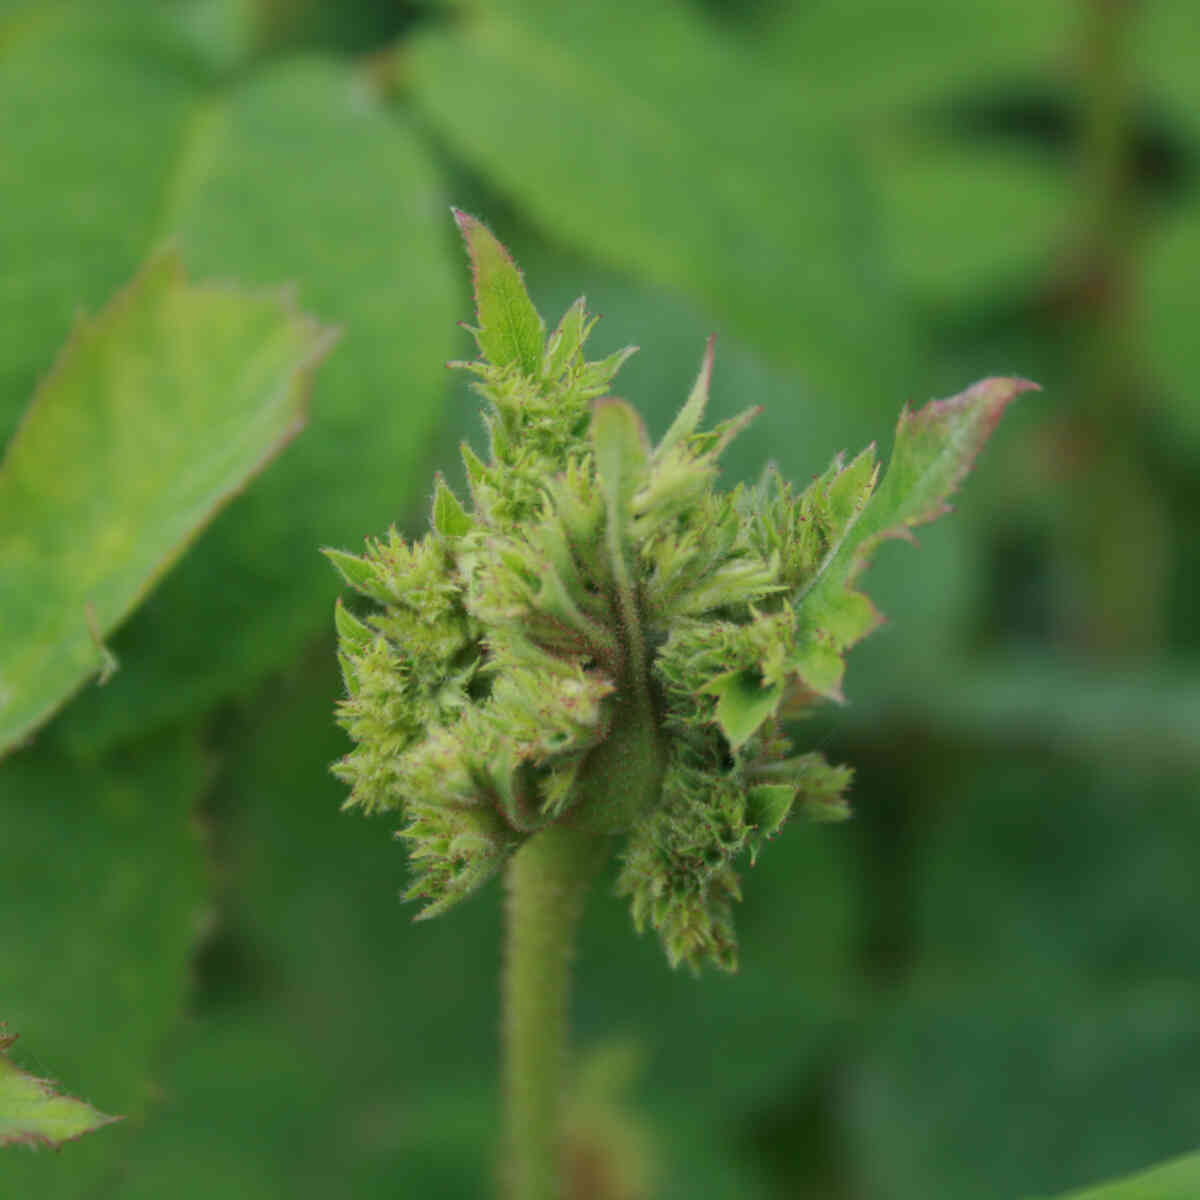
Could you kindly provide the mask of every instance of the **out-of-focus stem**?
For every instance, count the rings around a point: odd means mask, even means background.
[[[504,1062],[507,1134],[505,1179],[507,1200],[562,1200],[564,1082],[567,1050],[567,1008],[569,964],[574,931],[587,889],[602,859],[607,838],[552,825],[534,835],[514,856],[507,873],[506,956],[503,990]]]

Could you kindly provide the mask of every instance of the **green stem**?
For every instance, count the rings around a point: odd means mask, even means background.
[[[601,863],[607,838],[551,825],[533,836],[516,854],[509,867],[503,1011],[507,1133],[507,1194],[510,1200],[562,1200],[562,1115],[567,1043],[567,1003],[569,964],[573,935],[588,884]]]

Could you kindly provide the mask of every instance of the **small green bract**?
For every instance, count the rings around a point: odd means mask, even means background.
[[[473,265],[480,359],[466,364],[488,406],[489,462],[463,448],[471,496],[467,506],[437,479],[430,532],[411,546],[393,530],[358,556],[327,550],[348,584],[378,608],[361,619],[338,603],[339,652],[347,691],[338,716],[356,746],[334,769],[352,789],[347,805],[401,813],[416,878],[406,895],[427,901],[421,917],[437,915],[483,884],[530,835],[552,822],[623,840],[618,890],[630,898],[635,926],[658,929],[671,964],[737,966],[731,903],[740,896],[736,860],[755,856],[798,805],[817,819],[845,817],[851,771],[812,752],[794,754],[781,721],[821,698],[840,699],[845,651],[875,627],[880,616],[853,582],[878,544],[938,515],[1011,398],[1032,384],[996,378],[901,418],[889,472],[881,483],[873,446],[847,464],[841,457],[798,495],[769,467],[757,486],[718,490],[718,458],[754,411],[702,431],[713,365],[711,340],[692,392],[660,444],[652,447],[636,411],[607,393],[630,348],[592,363],[582,353],[594,321],[577,300],[549,336],[507,251],[479,221],[456,211]]]

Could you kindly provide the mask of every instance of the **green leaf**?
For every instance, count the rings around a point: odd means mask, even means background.
[[[140,1132],[155,1095],[153,1075],[192,988],[196,939],[211,916],[208,872],[195,805],[211,777],[212,754],[190,735],[171,733],[143,740],[99,761],[74,763],[46,739],[0,764],[0,821],[4,827],[5,869],[0,875],[0,906],[8,933],[0,966],[0,989],[10,1026],[23,1034],[14,1057],[37,1075],[48,1074],[43,1055],[59,1081],[109,1112],[128,1113],[129,1121],[70,1146],[62,1155],[15,1153],[0,1155],[0,1192],[7,1196],[59,1200],[96,1195],[111,1184],[114,1169]],[[26,1044],[40,1056],[30,1063],[19,1053]]]
[[[342,325],[346,335],[316,380],[311,401],[310,436],[223,515],[113,643],[124,667],[104,695],[83,695],[61,728],[67,744],[90,752],[152,725],[201,710],[285,663],[327,621],[339,582],[313,547],[360,544],[364,530],[383,528],[425,506],[427,449],[441,419],[458,299],[454,241],[438,199],[439,182],[426,148],[402,118],[382,110],[348,64],[301,58],[271,62],[212,91],[182,140],[163,148],[174,164],[158,212],[161,229],[175,234],[193,274],[258,284],[293,278],[304,307]],[[152,59],[143,70],[164,69]]]
[[[121,1119],[100,1112],[87,1103],[57,1092],[53,1084],[24,1072],[11,1061],[6,1051],[16,1039],[16,1035],[5,1035],[0,1025],[0,1147],[16,1144],[56,1146]]]
[[[892,457],[882,482],[868,500],[873,474],[867,479],[866,470],[873,458],[864,453],[828,485],[826,494],[839,534],[816,572],[796,598],[799,655],[795,665],[800,678],[816,693],[834,698],[840,697],[843,652],[876,627],[879,618],[869,600],[851,587],[879,545],[888,538],[911,538],[911,527],[933,520],[947,510],[946,498],[957,488],[1012,398],[1037,386],[1022,379],[991,378],[980,382],[955,397],[929,403],[914,414],[906,409],[900,417]]]
[[[34,730],[106,660],[97,644],[122,621],[196,534],[303,426],[308,376],[329,345],[328,332],[296,313],[284,296],[188,285],[175,254],[153,258],[138,278],[95,319],[83,322],[40,389],[0,468],[0,747],[0,754]]]
[[[862,533],[878,540],[888,537],[908,537],[907,528],[931,521],[949,509],[945,502],[970,470],[979,451],[987,441],[1008,404],[1020,393],[1037,389],[1037,385],[1023,379],[993,378],[980,381],[959,395],[940,401],[932,401],[915,413],[905,410],[899,420],[894,448],[886,474],[868,510]]]
[[[227,953],[200,960],[195,1013],[173,1040],[160,1083],[169,1097],[125,1154],[120,1200],[173,1196],[195,1200],[219,1193],[249,1200],[317,1196],[336,1177],[363,1200],[395,1196],[399,1170],[405,1195],[475,1197],[491,1166],[495,1115],[495,1003],[500,912],[495,894],[462,905],[439,923],[413,923],[414,908],[398,897],[408,872],[402,852],[383,825],[339,812],[345,790],[328,772],[328,762],[345,750],[345,737],[329,720],[329,697],[338,687],[331,646],[326,642],[255,701],[237,704],[238,735],[212,800],[213,854],[227,886],[214,940]],[[375,1130],[348,1154],[337,1132],[347,1120],[354,1129]],[[314,1031],[313,1014],[344,1011],[350,1004],[356,1017]],[[286,827],[287,853],[279,853],[279,838]],[[197,1153],[207,1166],[195,1171]]]
[[[5,113],[4,153],[0,155],[0,191],[5,212],[0,231],[0,383],[0,443],[8,439],[38,381],[65,340],[80,309],[96,311],[170,231],[160,228],[164,189],[177,148],[183,143],[202,93],[205,75],[168,24],[165,5],[67,3],[30,5],[30,15],[0,30],[0,110]]]
[[[515,363],[526,376],[538,377],[545,341],[544,323],[530,300],[520,271],[508,251],[479,220],[454,208],[454,216],[464,237],[471,260],[478,327],[474,332],[482,355],[495,366],[504,367]]]
[[[1172,446],[1174,453],[1189,455],[1180,459],[1181,469],[1187,470],[1200,448],[1200,401],[1197,397],[1195,382],[1200,371],[1200,353],[1195,335],[1194,284],[1200,268],[1200,205],[1193,204],[1166,221],[1148,241],[1143,261],[1146,317],[1144,323],[1149,361],[1167,393],[1150,413],[1164,446]]]
[[[414,37],[406,57],[413,89],[440,136],[557,241],[611,263],[642,281],[686,294],[778,361],[803,365],[806,386],[821,398],[884,395],[888,374],[910,374],[912,315],[899,304],[881,253],[876,253],[872,187],[860,169],[851,128],[809,101],[790,66],[770,61],[751,44],[718,30],[693,3],[665,0],[648,7],[626,0],[607,6],[568,6],[501,0],[465,10],[459,20]]]
[[[1200,1192],[1200,1153],[1185,1156],[1175,1160],[1117,1180],[1061,1195],[1057,1200],[1193,1200]]]
[[[726,673],[711,681],[703,690],[718,697],[715,718],[733,750],[739,749],[777,708],[784,691],[782,684],[767,686],[756,669]]]

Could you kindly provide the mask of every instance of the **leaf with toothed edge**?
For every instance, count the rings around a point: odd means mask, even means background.
[[[333,343],[333,334],[296,310],[287,294],[189,283],[176,251],[153,255],[135,278],[95,317],[82,320],[41,385],[0,466],[0,595],[6,618],[0,628],[0,755],[37,729],[110,658],[100,642],[119,626],[215,515],[267,466],[305,425],[310,377]]]
[[[869,599],[851,586],[881,542],[893,538],[912,540],[911,527],[932,521],[948,510],[947,500],[970,469],[1007,405],[1018,395],[1038,386],[1020,378],[989,378],[948,399],[929,403],[915,413],[905,410],[899,419],[893,453],[882,483],[874,490],[874,474],[865,488],[851,477],[865,472],[874,459],[865,452],[833,480],[828,489],[829,504],[842,530],[817,572],[795,600],[800,653],[793,665],[803,683],[821,696],[841,700],[842,653],[874,629],[882,619]]]
[[[517,365],[525,375],[535,378],[540,370],[545,340],[544,324],[528,296],[521,273],[508,252],[485,225],[470,215],[454,208],[454,217],[465,239],[472,265],[478,325],[473,331],[482,355],[496,367]]]
[[[56,1147],[124,1118],[102,1113],[85,1102],[56,1091],[53,1084],[24,1072],[11,1061],[6,1052],[16,1039],[16,1035],[6,1035],[0,1025],[0,1147],[14,1145]]]

